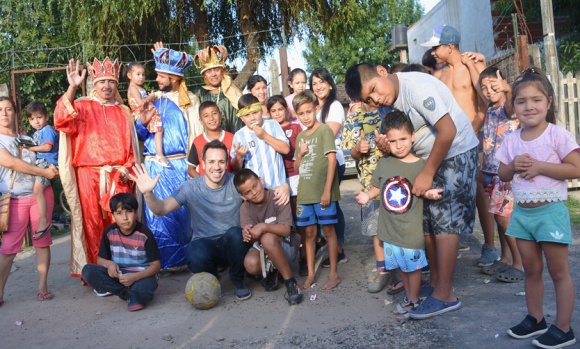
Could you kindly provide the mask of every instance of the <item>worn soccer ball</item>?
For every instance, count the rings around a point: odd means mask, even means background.
[[[203,310],[210,309],[218,303],[221,297],[221,285],[215,276],[206,272],[200,272],[202,273],[197,273],[190,277],[185,288],[185,295],[188,301],[197,309]]]

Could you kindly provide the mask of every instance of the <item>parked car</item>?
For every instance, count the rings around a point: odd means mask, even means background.
[[[344,177],[347,178],[356,177],[358,174],[357,164],[355,159],[351,156],[350,151],[351,150],[343,149],[343,153],[345,161],[345,168],[346,166]]]

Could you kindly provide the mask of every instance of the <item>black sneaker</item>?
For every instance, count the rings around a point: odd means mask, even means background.
[[[249,299],[252,295],[251,291],[247,287],[242,281],[238,282],[234,282],[234,287],[235,293],[237,300],[241,300],[240,301]]]
[[[552,324],[547,331],[542,335],[536,339],[531,342],[536,346],[542,348],[561,348],[566,347],[572,345],[576,343],[576,340],[572,328],[566,333],[557,327]]]
[[[294,278],[290,278],[292,279],[285,281],[286,285],[287,291],[285,295],[285,299],[287,300],[289,305],[295,305],[301,303],[303,299],[303,295],[300,293],[300,289],[297,284],[296,280]]]
[[[547,331],[547,326],[546,322],[544,318],[538,323],[536,319],[528,314],[523,321],[519,324],[507,330],[508,335],[514,338],[519,339],[523,339],[538,335],[543,334]]]
[[[307,261],[305,258],[299,260],[299,275],[302,276],[308,276],[308,270]]]
[[[345,255],[344,250],[342,251],[344,252],[338,253],[338,258],[337,265],[339,264],[343,264],[349,261]],[[330,268],[330,262],[329,258],[326,258],[321,264],[322,267],[325,268]]]
[[[269,292],[274,291],[279,289],[280,285],[279,278],[280,280],[280,275],[278,271],[279,270],[273,270],[275,271],[268,272],[266,278],[264,281],[263,285],[266,291]]]

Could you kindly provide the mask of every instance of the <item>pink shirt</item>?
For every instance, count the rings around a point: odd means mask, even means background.
[[[497,159],[504,164],[510,164],[517,155],[529,154],[534,159],[541,161],[558,164],[562,163],[562,159],[575,150],[580,148],[572,134],[564,128],[553,124],[549,124],[545,131],[537,138],[531,141],[524,141],[520,138],[522,129],[517,130],[504,139],[496,155]],[[565,180],[559,180],[543,175],[539,175],[530,180],[523,179],[516,173],[512,181],[512,189],[514,194],[515,202],[519,203],[540,202],[545,201],[549,202],[563,200],[567,200],[567,184]]]

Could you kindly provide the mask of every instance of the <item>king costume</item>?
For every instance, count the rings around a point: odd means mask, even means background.
[[[183,78],[185,70],[192,64],[192,55],[165,48],[159,48],[154,53],[156,66],[155,70],[159,73],[167,74],[182,81],[177,92],[163,92],[162,96],[154,103],[163,125],[163,151],[171,167],[165,168],[155,160],[156,153],[154,138],[154,133],[149,132],[147,125],[143,125],[138,117],[136,121],[136,127],[139,138],[144,142],[144,164],[152,178],[161,175],[158,183],[153,191],[156,197],[162,200],[170,196],[179,185],[189,179],[187,169],[187,155],[195,137],[203,133],[203,127],[199,119],[199,99],[192,92],[188,91]],[[144,201],[144,223],[152,231],[161,254],[161,268],[166,270],[186,266],[186,257],[185,253],[192,234],[190,213],[183,207],[167,215],[160,217],[154,215]]]
[[[64,95],[58,100],[54,114],[55,127],[60,133],[59,170],[64,192],[71,210],[71,259],[70,264],[71,276],[80,278],[82,269],[86,263],[96,264],[101,240],[104,228],[113,223],[109,207],[109,198],[118,193],[133,193],[131,181],[121,181],[121,174],[127,175],[138,160],[138,147],[133,118],[128,107],[124,105],[117,92],[114,104],[100,101],[93,90],[92,96],[84,97],[71,101]],[[108,57],[102,62],[94,59],[93,65],[87,64],[89,73],[94,83],[104,79],[118,81],[119,62],[112,62]]]

